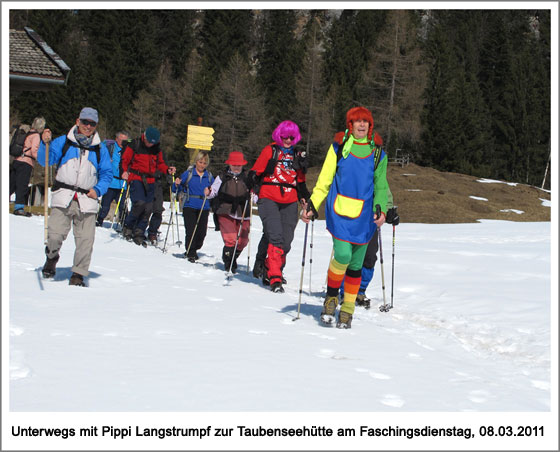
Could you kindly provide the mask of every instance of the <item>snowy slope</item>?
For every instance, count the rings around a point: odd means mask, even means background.
[[[551,224],[484,221],[478,224],[440,225],[402,224],[396,227],[394,309],[384,314],[378,308],[383,302],[379,261],[368,293],[374,306],[369,310],[357,307],[351,330],[323,327],[319,320],[332,241],[323,221],[315,221],[313,244],[312,287],[309,295],[309,248],[307,252],[300,320],[296,320],[305,224],[299,223],[285,272],[288,281],[285,294],[274,294],[245,272],[247,263],[246,249],[239,259],[240,270],[228,287],[224,285],[224,270],[219,258],[223,244],[219,233],[210,228],[198,264],[177,257],[185,250],[173,244],[165,254],[154,246],[145,249],[123,240],[109,228],[97,229],[88,288],[68,287],[74,245],[71,233],[63,246],[55,280],[43,281],[38,274],[44,262],[42,217],[24,218],[9,216],[9,257],[3,277],[4,311],[9,307],[9,409],[13,412],[377,412],[396,413],[427,412],[549,412],[551,405],[551,319],[557,319],[556,305],[551,309]],[[382,227],[387,302],[391,293],[392,226]],[[262,227],[255,215],[251,238],[251,267]]]
[[[198,264],[174,257],[184,250],[172,245],[166,254],[154,248],[144,249],[124,241],[108,228],[98,229],[88,289],[67,286],[73,251],[72,236],[64,243],[55,281],[39,281],[37,269],[43,265],[42,219],[10,217],[10,349],[11,409],[28,411],[153,410],[174,411],[321,410],[492,411],[537,411],[550,409],[550,223],[527,224],[490,221],[472,225],[398,225],[396,240],[395,308],[387,314],[376,309],[382,302],[379,265],[368,293],[377,305],[369,311],[358,308],[351,331],[323,327],[318,323],[331,244],[324,222],[318,220],[314,231],[312,296],[308,296],[309,276],[305,274],[300,321],[296,321],[304,227],[300,221],[286,270],[288,282],[286,294],[273,294],[246,272],[247,252],[240,257],[240,273],[225,287],[223,265],[218,261],[222,245],[220,234],[210,229]],[[383,227],[386,293],[390,301],[392,227]],[[361,387],[359,398],[334,389],[341,380],[353,382]],[[261,230],[257,216],[252,236],[253,257]],[[308,382],[304,397],[295,396],[302,381]]]

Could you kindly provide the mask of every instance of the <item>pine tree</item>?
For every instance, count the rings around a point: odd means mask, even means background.
[[[275,124],[290,118],[294,112],[295,86],[295,76],[301,60],[301,52],[295,36],[296,15],[294,11],[288,10],[269,10],[264,13],[263,36],[262,50],[258,56],[258,79],[265,93],[266,104],[268,112]]]
[[[388,12],[385,26],[380,29],[379,36],[375,46],[370,53],[368,67],[361,80],[357,85],[358,101],[369,108],[373,113],[376,130],[383,136],[386,150],[393,150],[409,142],[418,142],[421,130],[420,115],[423,104],[423,91],[427,76],[427,71],[418,41],[417,19],[414,12],[402,10]]]
[[[335,132],[331,125],[330,117],[333,101],[326,90],[323,81],[323,54],[325,17],[313,14],[309,19],[305,40],[307,44],[301,66],[296,78],[296,97],[298,101],[294,114],[295,121],[299,126],[302,137],[301,144],[305,146],[310,166],[321,164],[325,153]]]
[[[325,67],[325,78],[328,90],[334,95],[336,100],[333,110],[333,126],[339,130],[345,123],[345,114],[348,109],[359,104],[357,89],[357,84],[366,68],[369,58],[369,51],[374,46],[379,35],[376,31],[384,26],[386,12],[379,10],[344,10],[338,18],[334,18],[327,37],[325,59],[328,63]]]
[[[201,43],[199,50],[202,60],[202,69],[198,75],[196,85],[195,101],[193,105],[195,115],[202,117],[207,116],[206,105],[210,93],[214,88],[221,72],[231,59],[234,53],[239,53],[243,58],[247,58],[251,36],[251,30],[253,22],[253,15],[251,10],[205,10],[199,36]]]
[[[215,130],[212,155],[214,165],[220,167],[231,151],[236,150],[244,152],[246,159],[250,162],[255,160],[267,142],[267,136],[270,132],[270,123],[267,119],[263,96],[260,91],[254,76],[250,74],[250,66],[239,54],[235,54],[221,75],[211,97],[209,108],[209,122]]]

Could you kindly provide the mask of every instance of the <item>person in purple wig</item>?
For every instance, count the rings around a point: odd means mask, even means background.
[[[310,195],[306,185],[305,176],[307,164],[305,152],[296,151],[295,146],[301,139],[299,128],[293,121],[286,120],[280,123],[272,133],[273,142],[264,147],[249,174],[249,186],[259,197],[257,204],[263,227],[263,234],[257,255],[253,274],[262,278],[264,285],[270,285],[272,292],[284,292],[282,271],[286,262],[286,256],[290,250],[298,220],[298,201],[304,204]]]

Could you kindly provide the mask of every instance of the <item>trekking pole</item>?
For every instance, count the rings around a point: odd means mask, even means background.
[[[394,267],[395,247],[395,231],[396,225],[393,221],[392,227],[393,225],[393,230],[392,251],[392,274],[391,281],[392,285],[391,290],[391,300],[390,309],[394,308],[393,307],[393,298],[394,278]],[[396,213],[397,206],[394,207]],[[398,214],[396,214],[396,215],[398,219]]]
[[[171,221],[173,216],[173,211],[171,211],[170,218],[168,222],[168,226],[163,246],[162,251],[164,254],[166,251],[166,245],[168,237],[169,231],[171,225]]]
[[[48,176],[49,168],[49,150],[50,142],[45,143],[45,160],[44,195],[44,244],[47,245],[48,243],[48,192],[49,180]]]
[[[390,308],[387,306],[386,299],[385,289],[384,274],[384,262],[383,257],[382,242],[381,227],[378,227],[378,233],[379,247],[380,259],[381,269],[382,281],[383,301],[383,305],[379,307],[381,312],[388,312]],[[381,213],[381,209],[379,204],[376,204],[376,210],[377,218],[379,218]]]
[[[249,223],[248,246],[247,244],[247,268],[246,273],[249,274],[250,262],[250,249],[251,240],[250,242],[251,232],[252,222],[253,202],[251,194],[250,192],[249,194],[250,202]]]
[[[394,308],[393,307],[393,299],[394,279],[394,266],[395,246],[395,226],[393,223],[393,230],[392,251],[392,272],[391,281],[392,285],[391,290],[391,298],[390,309]]]
[[[174,197],[175,203],[175,218],[177,229],[177,241],[174,243],[179,246],[183,245],[182,244],[182,242],[180,239],[180,229],[178,217],[178,206],[177,195],[176,193]]]
[[[170,191],[170,212],[171,210],[170,216],[170,220],[169,224],[172,225],[173,223],[174,203],[174,199],[171,187],[171,185],[169,189]],[[172,228],[172,236],[173,242],[177,242],[175,240],[175,235],[174,237],[175,231],[173,227]]]
[[[232,279],[233,275],[231,270],[233,265],[233,261],[234,261],[238,243],[242,229],[244,220],[244,216],[246,211],[247,203],[248,205],[248,200],[246,200],[244,205],[243,212],[241,217],[241,221],[236,240],[232,257],[230,262],[230,266],[228,271],[226,275],[226,283],[230,281]]]
[[[191,236],[187,250],[186,254],[187,256],[189,252],[197,229],[202,212],[207,198],[207,197],[205,194],[203,201],[203,203],[198,216],[194,229]]]
[[[303,251],[302,262],[302,266],[300,280],[299,295],[298,306],[297,317],[291,320],[294,321],[299,320],[300,316],[301,300],[303,289],[304,268],[305,262],[305,258],[307,243],[307,239],[309,223],[306,223],[304,239]]]
[[[118,200],[116,205],[115,212],[111,225],[111,229],[113,229],[115,223],[115,219],[118,219],[120,215],[119,214],[119,210],[120,202],[121,202],[124,191],[124,188],[126,184],[127,186],[126,181],[121,188],[121,189]],[[119,222],[120,221],[117,221],[117,225]],[[127,192],[128,194],[128,190],[127,188]]]
[[[311,232],[310,249],[310,256],[309,263],[310,261],[309,272],[309,294],[311,297],[312,288],[311,290],[312,276],[312,262],[313,262],[312,258],[313,246],[314,226],[314,220],[312,220]]]

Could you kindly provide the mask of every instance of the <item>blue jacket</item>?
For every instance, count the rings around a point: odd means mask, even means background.
[[[181,176],[181,182],[178,188],[174,183],[172,186],[172,192],[183,192],[187,194],[183,207],[193,208],[194,209],[199,210],[203,207],[204,197],[204,189],[211,186],[214,178],[209,174],[208,170],[205,170],[203,175],[199,176],[195,168],[187,169]],[[210,202],[207,198],[203,210],[210,210]],[[193,174],[188,184],[188,187],[185,185],[188,177],[191,170]]]
[[[119,178],[120,174],[120,170],[121,152],[122,148],[115,141],[111,140],[106,140],[105,143],[109,151],[109,155],[111,155],[111,146],[113,150],[112,158],[112,162],[113,178],[109,187],[109,188],[118,190],[122,189],[126,182]]]
[[[74,137],[75,125],[66,136],[60,136],[51,142],[49,148],[49,166],[57,163],[58,167],[55,178],[59,182],[86,190],[94,189],[97,194],[98,198],[106,193],[112,178],[111,160],[105,144],[101,142],[99,136],[96,132],[91,146],[99,145],[99,162],[95,152],[85,151],[80,150]],[[76,192],[81,211],[85,213],[97,213],[98,207],[98,201],[88,197],[83,193],[67,188],[61,188],[52,192],[51,206],[65,208],[69,206]],[[37,154],[37,162],[42,166],[46,166],[46,150],[45,143],[41,142]],[[62,150],[67,138],[73,143],[68,147],[66,154],[62,157]]]

